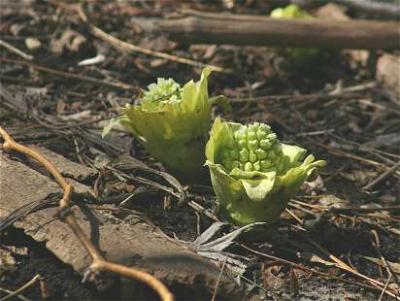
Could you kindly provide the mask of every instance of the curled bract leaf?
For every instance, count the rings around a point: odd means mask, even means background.
[[[122,110],[123,115],[117,120],[140,140],[151,155],[162,162],[167,168],[178,176],[186,179],[193,178],[203,170],[205,141],[210,127],[211,104],[208,94],[208,77],[212,70],[208,67],[203,69],[199,82],[189,81],[183,87],[172,79],[165,79],[159,78],[157,82],[149,85],[138,105],[127,104]]]
[[[294,196],[300,186],[316,169],[325,165],[325,161],[316,161],[312,154],[305,158],[306,150],[297,146],[287,145],[280,142],[275,134],[267,124],[255,123],[247,126],[231,122],[225,122],[217,118],[214,123],[210,134],[210,138],[206,146],[206,164],[209,168],[213,187],[215,192],[228,216],[237,224],[243,225],[255,222],[266,222],[271,223],[276,220],[285,208],[290,198]]]

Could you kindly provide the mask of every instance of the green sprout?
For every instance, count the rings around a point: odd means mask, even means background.
[[[306,11],[302,9],[298,6],[294,4],[291,4],[283,8],[278,8],[274,9],[270,14],[270,17],[274,18],[293,19],[311,19],[314,17],[311,15]]]
[[[136,137],[140,140],[151,155],[162,162],[166,168],[178,176],[187,180],[193,179],[203,171],[205,141],[210,128],[211,119],[211,107],[213,100],[208,97],[208,79],[211,69],[207,67],[203,69],[199,82],[189,81],[183,87],[172,79],[159,78],[157,82],[149,85],[138,105],[127,104],[122,110],[123,115],[116,120],[112,120],[103,131],[103,136],[107,134],[115,123],[120,123]]]
[[[270,14],[270,18],[283,19],[301,19],[305,20],[309,19],[313,19],[314,17],[304,10],[294,4],[291,4],[283,8],[277,8],[273,10]],[[311,61],[319,53],[318,49],[310,48],[287,48],[286,52],[291,60],[295,63],[305,64]]]
[[[296,193],[301,185],[316,169],[325,165],[325,161],[320,160],[316,161],[313,155],[309,155],[304,159],[306,150],[301,147],[283,144],[278,140],[277,136],[266,123],[255,123],[248,125],[223,121],[218,117],[214,123],[210,134],[210,138],[206,146],[206,165],[209,167],[213,188],[225,212],[232,221],[240,225],[244,225],[255,222],[264,222],[271,223],[275,222],[286,207],[288,202]]]

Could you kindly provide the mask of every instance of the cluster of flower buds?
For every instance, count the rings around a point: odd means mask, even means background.
[[[163,102],[172,103],[181,101],[181,85],[171,78],[167,79],[162,78],[158,78],[157,83],[153,83],[147,86],[148,90],[145,91],[143,96],[141,100],[143,102],[149,101],[150,102]]]
[[[241,170],[250,172],[253,171],[259,171],[264,172],[272,170],[272,169],[278,172],[278,174],[283,172],[285,168],[285,163],[282,156],[282,150],[276,134],[271,129],[268,125],[256,122],[249,125],[243,125],[233,133],[234,138],[232,146],[223,151],[222,165],[229,171],[238,168]]]

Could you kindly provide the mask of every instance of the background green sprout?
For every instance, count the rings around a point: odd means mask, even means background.
[[[230,122],[225,122],[218,118],[214,122],[206,148],[206,165],[209,167],[213,188],[225,212],[231,220],[237,224],[243,225],[255,222],[266,222],[271,223],[277,220],[289,201],[295,194],[301,185],[316,169],[325,165],[325,161],[316,161],[312,154],[305,158],[306,150],[300,147],[288,145],[279,142],[276,135],[267,124],[254,123],[248,126]]]
[[[313,19],[314,17],[306,11],[302,9],[298,6],[294,4],[291,4],[283,8],[277,8],[273,10],[270,14],[270,18],[283,19],[301,19],[305,20],[309,19]],[[309,63],[314,59],[319,52],[319,49],[307,48],[289,48],[285,50],[285,51],[290,59],[291,59],[292,63],[303,65]]]

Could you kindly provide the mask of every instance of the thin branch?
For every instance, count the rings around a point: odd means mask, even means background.
[[[89,266],[92,272],[101,271],[110,272],[145,283],[157,292],[163,301],[173,301],[174,299],[173,295],[163,283],[153,276],[143,271],[110,262],[105,259],[97,248],[93,244],[76,221],[76,218],[70,206],[71,195],[73,190],[73,186],[67,182],[55,166],[38,152],[20,144],[14,141],[12,137],[0,126],[0,135],[4,138],[3,149],[7,152],[16,151],[32,158],[39,162],[55,179],[56,181],[64,191],[63,196],[59,203],[60,211],[59,218],[68,225],[77,238],[85,248],[92,259],[92,264]]]
[[[23,58],[27,60],[33,60],[34,57],[31,55],[27,54],[19,49],[8,43],[0,39],[0,46],[1,46],[14,53]]]
[[[20,294],[14,297],[18,298],[23,301],[31,301],[31,300],[27,298]],[[10,294],[14,292],[13,291],[3,288],[0,287],[0,291],[3,292]]]
[[[380,295],[378,301],[382,301],[383,297],[384,296],[389,284],[390,284],[390,281],[392,277],[392,274],[390,274],[387,279],[385,283],[385,285],[382,290]]]
[[[4,301],[9,300],[16,296],[20,294],[27,289],[31,287],[39,281],[41,277],[39,274],[37,274],[29,281],[8,295],[0,299],[0,301]]]
[[[370,189],[378,183],[385,179],[388,176],[392,173],[398,168],[400,167],[400,161],[398,161],[398,162],[384,172],[376,178],[369,183],[363,187],[363,190],[368,190]]]
[[[213,294],[211,300],[211,301],[215,301],[216,299],[218,288],[224,271],[226,264],[227,258],[226,256],[223,262],[223,266],[222,264],[221,270],[218,277]]]

